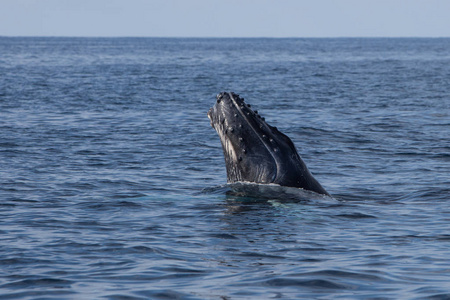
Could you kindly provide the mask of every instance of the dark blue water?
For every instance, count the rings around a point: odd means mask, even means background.
[[[8,38],[0,38],[0,299],[349,299],[450,299],[450,39],[148,39]],[[205,115],[217,93],[224,90],[238,92],[272,124],[291,137],[310,170],[337,201],[284,201],[280,199],[250,199],[227,195],[225,166],[219,139]]]

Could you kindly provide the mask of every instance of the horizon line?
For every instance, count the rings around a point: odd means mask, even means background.
[[[155,38],[168,39],[172,38],[175,39],[353,39],[406,39],[410,38],[421,39],[435,39],[450,38],[450,36],[302,36],[287,36],[283,37],[269,36],[138,36],[140,35],[134,36],[132,35],[128,36],[116,35],[118,36],[110,35],[87,36],[81,35],[4,35],[0,34],[0,38]]]

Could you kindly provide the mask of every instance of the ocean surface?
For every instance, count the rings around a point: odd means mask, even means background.
[[[0,38],[0,299],[450,299],[450,39],[175,39],[153,38]],[[221,144],[206,115],[220,91],[235,91],[272,124],[290,137],[313,174],[333,197],[283,201],[283,197],[240,197],[229,192]]]

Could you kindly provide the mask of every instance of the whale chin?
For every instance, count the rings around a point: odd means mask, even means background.
[[[216,103],[207,113],[213,127],[219,135],[224,155],[227,174],[227,183],[246,182],[266,184],[273,183],[283,186],[296,187],[322,194],[329,195],[316,179],[312,175],[298,154],[292,140],[282,133],[275,127],[270,126],[257,112],[252,110],[250,104],[245,103],[244,99],[232,92],[223,92],[218,94]]]

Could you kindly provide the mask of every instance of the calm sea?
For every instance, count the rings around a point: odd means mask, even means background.
[[[408,299],[450,299],[450,39],[187,39],[133,38],[0,38],[0,299]],[[220,91],[235,91],[250,103],[272,124],[291,137],[310,170],[337,201],[289,201],[229,196],[220,140],[210,125],[206,113]]]

